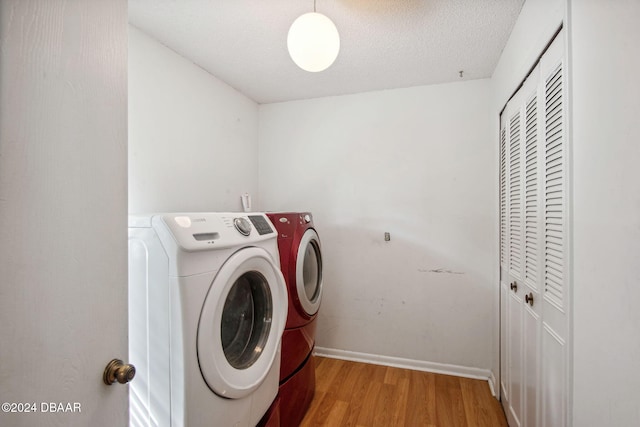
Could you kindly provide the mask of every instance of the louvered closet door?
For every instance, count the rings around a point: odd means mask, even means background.
[[[539,426],[539,413],[540,383],[539,379],[540,365],[541,303],[540,288],[541,278],[540,273],[542,252],[540,242],[542,238],[542,227],[541,214],[542,208],[541,193],[542,165],[540,152],[542,144],[541,139],[542,130],[540,115],[541,108],[540,99],[540,70],[538,65],[533,71],[522,89],[525,96],[523,104],[523,161],[524,173],[523,198],[524,226],[523,235],[524,257],[522,269],[523,275],[522,284],[524,293],[523,318],[523,364],[524,368],[523,425],[529,427]]]
[[[508,382],[508,417],[512,426],[520,426],[523,408],[523,354],[522,343],[523,333],[522,310],[522,290],[523,228],[522,189],[523,185],[522,148],[522,128],[521,93],[512,100],[506,111],[507,144],[508,148],[507,161],[507,173],[508,177],[507,194],[508,245],[507,249],[508,263],[508,279],[509,291],[507,295],[507,337],[508,343],[507,358]]]
[[[507,155],[508,157],[506,114],[501,115],[500,132],[500,171],[499,176],[500,184],[500,303],[500,377],[501,399],[505,413],[509,413],[509,391],[510,380],[508,360],[508,356],[510,345],[509,335],[510,327],[507,314],[509,303],[509,276],[508,271],[509,265],[508,244],[509,246],[508,219],[508,195],[507,191],[508,185],[508,172]]]
[[[541,242],[543,249],[543,268],[540,272],[542,276],[543,290],[541,358],[542,362],[541,383],[541,408],[542,426],[553,427],[566,425],[567,414],[568,378],[568,287],[569,281],[567,264],[569,259],[568,253],[567,194],[568,185],[567,156],[566,71],[564,57],[564,40],[561,33],[552,44],[540,62],[544,101],[544,151],[540,154],[544,156],[543,199],[543,238]]]
[[[563,37],[561,32],[516,94],[508,103],[501,117],[500,142],[500,199],[501,375],[502,403],[510,425],[531,427],[544,426],[553,427],[566,425],[567,369],[567,249],[566,199],[567,195],[565,85],[563,73]]]
[[[524,301],[538,287],[534,279],[536,267],[534,262],[537,254],[532,257],[531,250],[535,251],[539,228],[538,224],[532,224],[531,215],[539,210],[536,197],[538,193],[537,130],[537,96],[538,74],[533,72],[521,89],[507,105],[501,118],[500,150],[501,284],[501,314],[502,326],[501,371],[502,403],[511,426],[527,425],[526,421],[531,413],[535,416],[537,385],[530,378],[532,372],[526,364],[533,362],[527,354],[530,340],[526,330],[533,328],[533,336],[535,341],[537,316],[531,317],[532,307],[526,307]]]

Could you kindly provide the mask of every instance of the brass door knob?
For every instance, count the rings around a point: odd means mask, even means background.
[[[532,293],[531,292],[527,295],[525,295],[525,302],[529,304],[531,306],[533,306],[534,302],[534,297]]]
[[[514,291],[515,292],[517,292],[517,284],[515,281],[510,284],[510,289]]]
[[[131,381],[135,376],[136,371],[135,366],[128,364],[124,364],[122,360],[116,359],[112,359],[107,365],[104,371],[103,380],[105,384],[110,385],[117,381],[117,382],[121,384],[125,384]]]

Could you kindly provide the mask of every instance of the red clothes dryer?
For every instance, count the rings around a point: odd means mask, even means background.
[[[289,302],[288,314],[282,342],[279,398],[281,426],[298,426],[305,414],[313,398],[315,386],[315,373],[313,360],[311,354],[315,344],[316,319],[322,296],[322,257],[320,240],[314,227],[311,212],[287,212],[285,213],[266,213],[278,232],[278,245],[282,272],[287,286]]]
[[[272,404],[258,424],[257,423],[256,427],[281,427],[280,414],[280,410],[279,397],[276,397],[275,401]]]

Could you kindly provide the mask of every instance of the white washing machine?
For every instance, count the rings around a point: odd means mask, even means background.
[[[136,378],[130,383],[130,426],[200,427],[223,426],[255,426],[276,398],[279,382],[281,337],[285,326],[288,300],[285,282],[280,270],[276,230],[265,214],[254,213],[188,213],[129,217],[129,359],[137,368]]]

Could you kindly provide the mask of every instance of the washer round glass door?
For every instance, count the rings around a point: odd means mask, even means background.
[[[264,276],[255,270],[243,273],[234,283],[227,296],[222,313],[221,326],[221,333],[222,349],[227,360],[235,369],[245,369],[251,366],[260,356],[268,338],[272,322],[273,308],[273,302],[269,285]]]
[[[302,307],[308,315],[313,315],[318,311],[321,299],[322,289],[322,257],[319,237],[313,229],[307,229],[303,235],[298,248],[296,263],[296,286],[298,298]]]
[[[268,253],[262,249],[252,247],[240,250],[231,256],[223,265],[215,276],[204,303],[198,326],[197,345],[198,360],[203,377],[210,389],[220,396],[231,398],[241,398],[253,392],[262,382],[271,368],[278,350],[286,318],[287,303],[286,288],[282,275]]]

